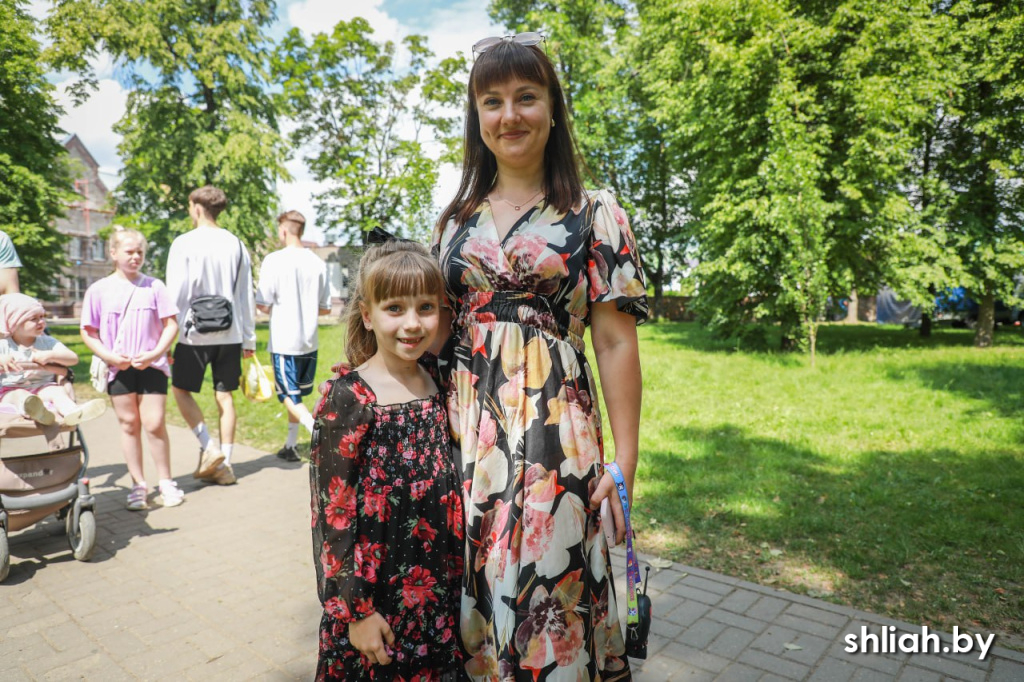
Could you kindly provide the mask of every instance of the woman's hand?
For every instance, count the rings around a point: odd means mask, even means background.
[[[353,646],[373,664],[387,665],[392,661],[389,647],[394,645],[395,640],[393,632],[383,617],[379,613],[375,612],[361,620],[350,622],[348,626],[349,638]]]
[[[616,534],[616,545],[625,541],[626,531],[625,517],[620,499],[614,479],[611,474],[605,471],[596,488],[594,493],[590,498],[591,509],[600,509],[602,500],[608,499],[610,509],[614,519]],[[620,466],[626,486],[627,494],[632,508],[632,501],[633,482],[635,477],[635,469],[628,466],[624,468]]]

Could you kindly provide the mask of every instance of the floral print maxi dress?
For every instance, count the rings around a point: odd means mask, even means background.
[[[344,364],[316,409],[310,466],[314,562],[323,611],[317,680],[386,680],[427,682],[441,679],[441,672],[452,669],[459,659],[456,630],[463,562],[463,515],[459,477],[451,457],[443,391],[427,399],[381,406],[369,385]],[[371,665],[348,641],[348,623],[376,611],[386,619],[396,638],[390,666]]]
[[[472,680],[587,681],[628,679],[630,675],[617,611],[606,540],[600,529],[600,514],[590,510],[588,499],[603,473],[601,424],[593,376],[584,354],[583,336],[591,302],[612,302],[642,323],[648,313],[643,273],[626,216],[611,194],[603,190],[566,215],[539,204],[524,215],[500,241],[487,203],[460,229],[451,220],[434,239],[434,249],[446,279],[448,296],[454,309],[453,334],[442,356],[454,450],[463,472],[467,546],[460,629],[466,653],[465,671]]]

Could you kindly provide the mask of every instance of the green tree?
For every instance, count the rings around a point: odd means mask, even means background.
[[[845,295],[855,287],[870,289],[889,279],[905,241],[900,235],[916,232],[919,218],[903,186],[917,140],[913,134],[921,120],[930,117],[939,85],[930,10],[926,2],[908,2],[896,12],[886,3],[851,1],[834,4],[764,0],[740,4],[728,0],[640,1],[642,42],[648,49],[643,75],[658,120],[669,129],[671,141],[683,149],[684,168],[693,168],[692,196],[700,263],[698,304],[704,319],[725,334],[742,335],[748,326],[759,321],[782,324],[784,344],[813,349],[817,325],[829,295]]]
[[[677,152],[665,137],[666,126],[653,118],[651,101],[643,88],[638,69],[640,50],[636,28],[635,6],[609,0],[493,0],[490,6],[491,17],[516,31],[541,30],[549,37],[544,47],[559,70],[579,144],[581,156],[594,181],[613,190],[632,216],[632,225],[654,293],[653,309],[658,314],[665,285],[676,271],[685,248],[690,243],[689,222],[688,174],[681,171]]]
[[[952,48],[948,68],[958,76],[958,86],[948,112],[948,119],[937,171],[953,193],[947,228],[951,235],[951,244],[963,265],[963,283],[980,306],[974,345],[985,347],[991,344],[994,324],[994,305],[997,298],[1013,300],[1014,277],[1024,271],[1024,16],[1017,1],[983,2],[969,0],[942,4],[939,11],[951,19]]]
[[[18,274],[23,292],[47,299],[67,261],[63,249],[66,238],[55,229],[53,221],[63,215],[71,196],[66,152],[58,141],[60,109],[53,98],[53,87],[46,79],[47,66],[41,57],[41,48],[35,36],[36,24],[22,7],[22,1],[0,3],[0,23],[4,28],[0,35],[0,228],[12,238],[24,266]]]
[[[284,164],[286,149],[278,128],[278,111],[269,90],[267,70],[271,44],[266,33],[275,19],[275,3],[271,0],[147,0],[65,0],[57,4],[48,21],[56,64],[83,74],[76,93],[84,98],[95,79],[87,60],[101,49],[113,55],[130,85],[126,113],[114,129],[124,137],[118,149],[123,159],[122,181],[115,194],[120,219],[143,227],[153,242],[149,255],[154,269],[161,270],[167,247],[175,235],[191,227],[187,215],[187,196],[192,189],[210,183],[226,191],[230,205],[218,222],[238,235],[254,252],[264,250],[278,204],[276,182],[289,179]]]
[[[432,196],[440,162],[437,151],[426,149],[420,136],[428,129],[446,143],[445,160],[453,156],[458,118],[449,111],[460,102],[465,60],[453,57],[430,69],[431,54],[422,36],[410,35],[402,41],[402,51],[408,54],[409,62],[398,64],[394,42],[375,42],[366,19],[356,18],[349,22],[341,21],[328,33],[317,33],[308,42],[296,28],[290,31],[279,46],[273,66],[283,88],[282,98],[297,126],[290,136],[295,146],[307,151],[306,161],[314,178],[327,183],[329,187],[315,196],[319,222],[331,239],[343,235],[351,240],[376,226],[417,238],[429,236],[434,211]]]

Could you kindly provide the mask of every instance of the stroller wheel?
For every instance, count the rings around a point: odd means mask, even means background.
[[[0,583],[9,575],[10,565],[10,556],[8,540],[6,529],[0,526]]]
[[[66,520],[68,540],[75,559],[81,561],[88,561],[92,556],[95,548],[96,538],[96,523],[94,514],[92,510],[82,510],[79,516],[78,528],[72,528],[73,522],[73,514],[69,513]]]

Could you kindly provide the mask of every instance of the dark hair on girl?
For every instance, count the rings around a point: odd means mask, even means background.
[[[492,189],[497,173],[496,158],[482,141],[476,96],[491,86],[515,79],[547,86],[551,100],[553,125],[545,150],[544,194],[546,203],[564,214],[577,205],[583,193],[583,186],[580,175],[577,146],[573,135],[562,88],[555,70],[548,56],[538,46],[524,46],[509,40],[504,40],[477,57],[470,74],[464,140],[464,155],[460,185],[453,200],[441,213],[435,228],[438,233],[453,216],[459,227],[465,224]]]
[[[360,303],[370,306],[380,301],[395,297],[420,295],[425,293],[441,297],[444,293],[444,279],[436,261],[422,244],[405,240],[395,240],[369,246],[361,257],[353,291],[346,308],[346,354],[350,364],[354,367],[361,365],[378,351],[374,332],[364,327]]]

